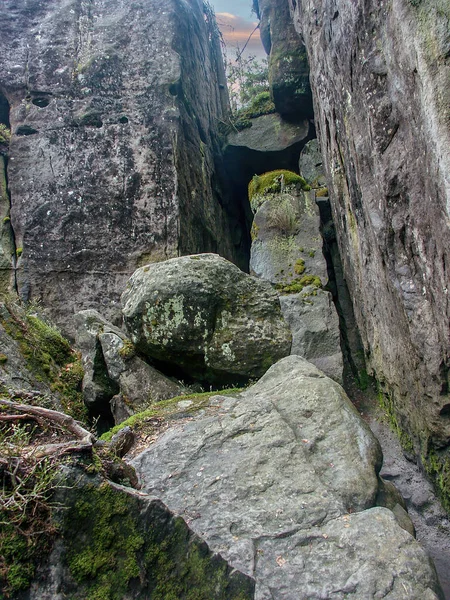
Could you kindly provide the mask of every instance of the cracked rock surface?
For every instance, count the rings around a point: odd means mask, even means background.
[[[433,599],[441,597],[434,569],[425,552],[409,533],[400,528],[391,510],[374,506],[380,483],[378,475],[382,460],[379,444],[351,404],[341,387],[299,356],[289,356],[271,367],[258,383],[236,397],[214,396],[207,409],[191,420],[175,425],[131,462],[140,475],[144,491],[160,498],[171,509],[183,516],[193,530],[235,567],[256,580],[256,598],[260,600],[346,598]]]

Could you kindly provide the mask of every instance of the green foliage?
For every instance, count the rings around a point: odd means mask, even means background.
[[[18,259],[23,253],[23,249],[22,247],[18,247],[17,249],[16,247],[16,255]]]
[[[237,47],[235,59],[226,61],[226,70],[230,100],[233,114],[240,109],[244,109],[250,105],[253,99],[262,93],[269,93],[268,68],[268,63],[267,59],[263,59],[259,62],[254,55],[244,56],[241,50]]]
[[[50,498],[55,488],[56,466],[50,458],[34,459],[33,455],[23,460],[22,455],[25,448],[29,446],[34,430],[34,425],[14,423],[0,426],[0,457],[4,466],[1,476],[2,493],[0,497],[0,588],[7,599],[20,591],[28,588],[35,573],[36,565],[44,553],[48,551],[53,539],[54,529],[50,521]]]
[[[11,138],[11,132],[9,128],[4,124],[0,122],[0,144],[7,144],[9,145]]]
[[[275,170],[259,175],[255,175],[250,182],[248,188],[248,193],[250,202],[256,195],[261,196],[271,194],[280,193],[294,186],[299,185],[302,190],[309,191],[310,187],[306,182],[303,177],[291,171],[285,170]]]

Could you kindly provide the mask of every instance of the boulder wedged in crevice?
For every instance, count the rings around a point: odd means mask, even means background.
[[[162,364],[175,366],[194,379],[217,385],[243,383],[260,376],[278,359],[289,354],[291,343],[290,333],[282,317],[277,295],[268,283],[247,275],[230,262],[214,254],[201,254],[178,258],[140,268],[131,277],[122,296],[124,323],[132,342],[142,354]]]
[[[441,598],[434,570],[426,554],[413,537],[399,526],[394,513],[387,509],[376,507],[380,489],[386,489],[377,476],[383,460],[378,443],[341,388],[312,365],[300,357],[290,356],[279,361],[253,386],[237,396],[214,396],[207,409],[187,420],[174,424],[131,463],[140,475],[143,489],[159,496],[167,506],[190,521],[194,531],[201,532],[206,542],[232,565],[256,580],[256,598],[294,600],[335,596],[343,599],[349,592],[359,597],[372,597],[376,592],[388,598]]]
[[[331,295],[327,289],[327,264],[323,254],[319,209],[316,203],[316,192],[300,177],[291,172],[279,170],[253,177],[249,187],[250,203],[255,215],[251,230],[252,240],[250,264],[251,273],[270,282],[279,292],[282,313],[291,330],[293,338],[291,354],[298,354],[314,364],[338,382],[343,383],[343,360],[340,341],[339,322]]]

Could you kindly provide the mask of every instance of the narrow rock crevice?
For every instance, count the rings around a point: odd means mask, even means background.
[[[17,280],[16,275],[19,253],[17,249],[14,228],[11,219],[11,193],[9,188],[8,173],[8,155],[11,132],[10,113],[10,105],[5,95],[0,92],[0,205],[0,216],[1,220],[0,229],[0,269],[5,275],[0,278],[0,293],[6,293],[11,288],[17,292]]]

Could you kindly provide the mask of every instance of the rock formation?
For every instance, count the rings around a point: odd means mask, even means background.
[[[369,368],[380,384],[392,412],[405,434],[404,442],[426,458],[431,446],[438,450],[448,447],[450,441],[449,350],[449,304],[448,299],[450,159],[448,34],[450,15],[448,3],[439,0],[378,2],[311,2],[290,0],[290,6],[296,28],[308,51],[318,134],[322,149],[338,242]],[[429,467],[448,479],[448,464],[443,453],[440,466]]]
[[[196,533],[200,535],[233,566],[256,580],[255,599],[310,600],[314,598],[373,598],[378,596],[400,600],[438,599],[440,595],[435,573],[425,553],[411,535],[401,528],[390,510],[375,506],[384,484],[376,477],[382,461],[379,445],[340,387],[303,359],[291,356],[275,364],[258,383],[237,397],[214,396],[209,408],[188,421],[176,423],[149,448],[131,462],[141,475],[144,490],[161,498],[169,508],[185,518]]]
[[[122,297],[124,320],[132,342],[141,353],[167,366],[173,365],[189,376],[212,383],[225,383],[246,382],[252,378],[259,377],[280,358],[288,355],[291,347],[291,335],[282,317],[277,295],[268,283],[246,275],[231,263],[216,255],[205,254],[183,257],[140,268],[133,274]]]
[[[42,299],[47,309],[67,331],[71,329],[68,315],[84,308],[97,308],[115,321],[120,317],[119,296],[127,279],[138,266],[191,252],[217,251],[245,267],[247,249],[240,210],[224,190],[219,166],[220,145],[217,126],[228,110],[226,86],[215,20],[201,0],[152,0],[136,5],[113,0],[88,2],[59,0],[5,0],[0,19],[0,122],[12,127],[12,136],[6,165],[11,209],[6,207],[4,161],[0,161],[0,215],[11,220],[2,224],[0,264],[4,292],[17,259],[16,286],[23,299]]]
[[[328,283],[327,265],[322,250],[319,209],[316,203],[316,190],[311,190],[301,177],[289,171],[277,170],[253,178],[249,186],[250,203],[254,213],[250,262],[251,272],[275,285],[279,292],[282,312],[293,334],[291,354],[297,354],[310,361],[338,382],[342,383],[343,364],[338,316],[330,293],[323,289]]]

